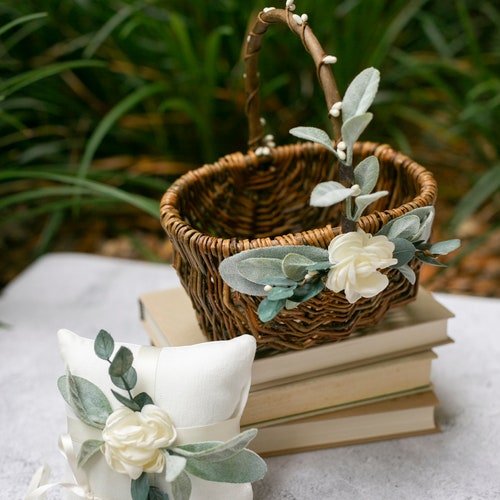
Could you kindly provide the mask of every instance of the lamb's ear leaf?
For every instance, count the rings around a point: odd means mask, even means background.
[[[341,131],[342,138],[346,145],[346,158],[345,163],[348,165],[352,165],[353,153],[353,146],[372,119],[373,117],[372,113],[367,113],[354,116],[345,121],[342,126]]]
[[[184,470],[178,476],[171,484],[172,494],[175,500],[189,500],[191,494],[192,486],[191,481],[188,475]]]
[[[302,281],[307,273],[308,267],[315,264],[314,261],[302,255],[294,253],[290,253],[283,259],[282,264],[282,268],[285,275],[289,278],[295,281]]]
[[[380,73],[376,68],[370,67],[362,71],[355,77],[346,90],[342,103],[342,115],[344,122],[355,116],[358,116],[366,112],[370,107],[377,93],[380,80]]]
[[[327,181],[319,183],[315,186],[311,194],[310,201],[311,206],[320,207],[328,207],[344,200],[353,194],[352,188],[347,188],[338,182],[334,181]]]
[[[94,384],[86,379],[72,375],[69,371],[68,374],[59,378],[57,383],[60,392],[65,401],[71,408],[79,419],[86,424],[99,429],[103,429],[108,416],[112,413],[112,409],[108,400],[102,391]]]
[[[336,154],[335,150],[332,144],[332,140],[324,130],[314,127],[305,127],[301,126],[290,129],[289,133],[299,138],[314,142],[320,144],[335,154]]]
[[[371,204],[377,200],[387,195],[389,191],[378,191],[378,192],[362,195],[360,195],[355,198],[356,210],[354,217],[356,221],[360,218],[364,210]]]
[[[209,481],[233,483],[245,483],[257,481],[263,478],[267,471],[266,462],[252,451],[245,449],[228,459],[215,462],[192,458],[188,458],[186,466],[186,471],[193,475]]]
[[[450,240],[442,241],[431,245],[429,252],[434,255],[444,255],[449,253],[455,250],[460,247],[461,241],[458,239],[452,239]]]
[[[363,195],[371,193],[375,187],[377,183],[379,175],[379,162],[377,157],[372,155],[365,158],[355,167],[354,172],[355,183],[358,184],[361,190],[361,195]]]
[[[77,462],[78,467],[83,467],[89,459],[99,451],[104,441],[100,440],[85,440],[82,445],[79,452]]]

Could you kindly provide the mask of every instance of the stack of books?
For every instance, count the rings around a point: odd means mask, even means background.
[[[251,390],[241,423],[242,429],[255,427],[260,430],[250,447],[263,456],[268,456],[433,432],[438,431],[434,417],[434,410],[438,403],[431,380],[431,365],[436,356],[432,348],[453,341],[448,337],[447,324],[452,314],[428,292],[421,288],[417,299],[408,305],[390,310],[376,327],[360,331],[339,342],[329,343],[298,351],[290,351],[256,359],[253,366]],[[180,288],[142,294],[139,299],[142,322],[154,346],[183,346],[207,341],[199,328],[189,299],[184,290]]]

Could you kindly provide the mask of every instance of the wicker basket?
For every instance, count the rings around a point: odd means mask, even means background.
[[[387,270],[390,285],[376,297],[369,299],[363,298],[351,305],[342,293],[335,293],[326,289],[316,297],[291,310],[284,310],[270,322],[262,323],[257,316],[258,305],[262,298],[240,294],[229,288],[221,278],[218,269],[223,259],[247,249],[279,245],[311,245],[327,248],[332,238],[340,233],[341,208],[337,206],[325,208],[310,207],[310,194],[314,186],[323,181],[338,179],[339,173],[333,163],[333,155],[320,145],[308,142],[272,148],[265,156],[254,153],[263,135],[258,94],[257,56],[263,35],[271,23],[285,23],[298,35],[315,62],[328,109],[339,99],[330,69],[323,62],[324,52],[307,24],[293,22],[289,11],[275,9],[260,13],[247,39],[245,55],[247,74],[247,112],[250,132],[249,151],[230,154],[213,163],[189,172],[177,180],[165,194],[161,204],[162,224],[174,247],[174,265],[195,309],[200,327],[209,340],[228,339],[248,332],[256,338],[259,351],[301,349],[347,337],[353,330],[377,324],[390,307],[404,304],[415,299],[419,280],[412,286],[397,269]],[[355,144],[354,162],[374,154],[380,161],[380,176],[376,190],[388,190],[390,195],[375,202],[370,213],[360,219],[359,225],[364,231],[374,233],[390,220],[416,208],[434,204],[438,188],[432,174],[406,156],[385,145],[363,142]],[[417,275],[420,267],[415,258],[410,264]]]

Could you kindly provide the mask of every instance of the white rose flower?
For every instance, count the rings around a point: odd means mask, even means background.
[[[140,412],[136,412],[126,407],[121,407],[113,412],[107,419],[102,435],[104,442],[102,450],[109,466],[114,470],[120,473],[126,474],[132,479],[136,479],[144,472],[161,472],[165,466],[165,457],[161,449],[169,446],[175,441],[177,434],[168,414],[160,408],[154,405],[145,405]]]
[[[351,232],[337,236],[331,242],[328,249],[330,261],[333,265],[328,274],[326,287],[337,293],[344,290],[347,300],[352,304],[362,297],[369,298],[375,296],[387,287],[389,282],[387,276],[377,271],[393,265],[397,263],[397,259],[393,258],[394,244],[384,235],[374,236],[359,229],[355,232]]]

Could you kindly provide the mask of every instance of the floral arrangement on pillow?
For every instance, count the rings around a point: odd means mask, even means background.
[[[253,498],[250,483],[262,478],[266,472],[266,463],[246,446],[257,434],[256,428],[239,433],[239,422],[249,390],[251,366],[255,352],[255,340],[249,334],[235,339],[179,348],[123,345],[117,347],[111,335],[102,329],[92,342],[63,329],[59,334],[60,347],[68,367],[67,374],[58,379],[58,388],[68,407],[68,434],[62,435],[59,445],[68,462],[73,478],[68,482],[47,484],[47,471],[43,468],[38,471],[30,486],[26,499],[44,498],[45,493],[54,486],[64,487],[70,498],[91,498],[102,500],[182,500],[231,498],[244,500]],[[178,385],[184,389],[175,394],[175,381],[162,381],[163,365],[168,361],[170,365],[166,372],[176,373],[176,363],[186,371],[178,373]],[[102,381],[105,373],[108,377],[106,383],[97,384],[90,380]],[[87,378],[75,373],[87,373]]]
[[[342,182],[332,181],[319,183],[310,194],[310,205],[318,207],[326,207],[339,203],[343,203],[342,233],[331,240],[328,250],[310,246],[288,246],[251,249],[225,259],[219,267],[223,279],[231,288],[242,293],[266,297],[259,303],[258,314],[262,322],[271,321],[283,308],[291,309],[319,294],[325,287],[337,293],[344,292],[348,303],[355,303],[361,298],[375,297],[388,286],[389,280],[381,270],[392,268],[399,270],[413,285],[416,280],[415,273],[408,264],[414,257],[430,265],[441,265],[435,257],[454,251],[461,243],[455,239],[434,244],[428,243],[434,217],[434,207],[418,208],[392,220],[375,234],[366,233],[356,225],[364,211],[375,201],[390,194],[384,190],[373,192],[379,176],[379,160],[374,154],[354,165],[353,147],[374,116],[368,110],[373,102],[379,88],[380,74],[376,68],[367,68],[357,75],[348,87],[342,100],[334,103],[329,111],[341,134],[332,139],[326,131],[313,127],[297,127],[290,130],[291,134],[299,138],[319,143],[334,155]],[[302,27],[307,22],[307,15],[292,14],[291,19]],[[335,64],[338,58],[328,55],[323,58],[323,64]],[[294,0],[286,0],[287,11],[295,11]],[[261,147],[256,154],[266,154]]]

